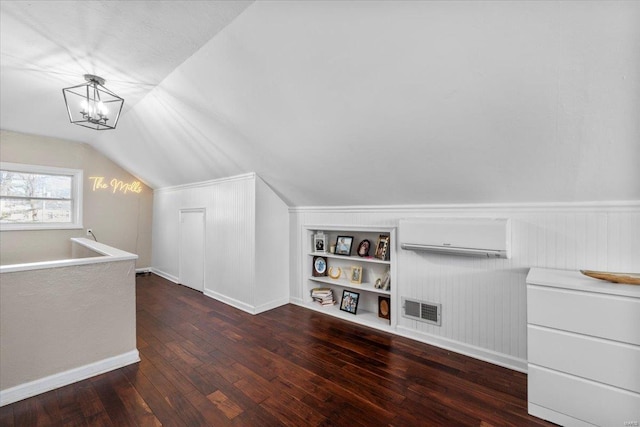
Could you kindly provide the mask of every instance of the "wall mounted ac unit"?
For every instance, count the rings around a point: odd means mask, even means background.
[[[402,249],[428,251],[455,255],[476,256],[495,258],[510,258],[510,220],[503,218],[417,218],[400,220],[399,225],[399,241]]]

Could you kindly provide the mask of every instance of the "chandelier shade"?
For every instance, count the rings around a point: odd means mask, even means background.
[[[103,78],[93,75],[87,74],[83,76],[87,82],[79,85],[63,89],[63,94],[69,117],[71,123],[96,130],[102,130],[115,129],[124,103],[124,99],[115,94],[104,86],[105,81]]]

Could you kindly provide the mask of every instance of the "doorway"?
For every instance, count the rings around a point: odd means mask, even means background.
[[[197,209],[181,209],[179,214],[180,218],[179,255],[179,279],[181,284],[196,290],[203,292],[204,288],[205,235],[206,228],[205,217],[205,208]]]

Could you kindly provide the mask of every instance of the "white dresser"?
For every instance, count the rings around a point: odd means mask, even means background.
[[[616,284],[584,276],[578,271],[573,271],[532,268],[527,277],[528,389],[528,412],[532,415],[566,426],[640,426],[640,286]]]

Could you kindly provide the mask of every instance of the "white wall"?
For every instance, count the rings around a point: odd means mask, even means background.
[[[153,238],[153,271],[175,282],[180,283],[178,257],[179,209],[205,208],[206,214],[204,293],[248,312],[255,313],[288,302],[288,208],[254,173],[224,179],[156,190],[154,194]]]
[[[506,366],[521,370],[526,370],[526,275],[530,267],[640,272],[640,201],[596,204],[486,205],[347,208],[292,208],[290,217],[291,297],[293,302],[300,300],[304,291],[300,258],[304,241],[301,227],[306,224],[359,225],[397,226],[399,218],[437,216],[508,217],[512,219],[512,259],[488,259],[452,256],[402,250],[397,247],[397,279],[398,295],[442,304],[442,323],[441,327],[398,317],[398,333],[446,347]],[[399,301],[395,301],[394,308],[400,314]]]
[[[289,302],[289,222],[288,207],[268,186],[262,179],[256,176],[256,259],[255,296],[256,311],[260,312]]]

